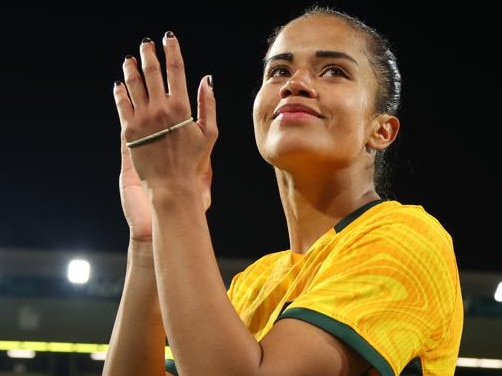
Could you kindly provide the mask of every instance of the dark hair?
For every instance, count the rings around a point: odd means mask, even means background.
[[[385,36],[359,19],[346,13],[339,11],[327,6],[314,5],[307,8],[299,18],[315,15],[328,15],[336,17],[345,21],[349,25],[364,36],[365,36],[369,53],[369,62],[375,74],[378,84],[378,88],[375,99],[375,113],[386,113],[392,115],[397,115],[400,105],[402,85],[401,75],[398,66],[396,57],[392,50],[389,42]],[[386,154],[389,148],[377,152],[375,156],[375,168],[374,179],[375,189],[382,198],[389,198],[390,194],[391,167],[387,162]],[[270,48],[279,34],[286,25],[276,27],[268,39],[268,48]]]

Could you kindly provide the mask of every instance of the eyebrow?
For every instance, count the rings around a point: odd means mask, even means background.
[[[315,53],[315,57],[326,58],[331,58],[346,59],[358,65],[358,62],[351,56],[343,52],[330,50],[320,50]],[[283,60],[291,62],[293,61],[293,53],[281,53],[283,54],[278,54],[267,58],[263,61],[265,66],[272,61]]]

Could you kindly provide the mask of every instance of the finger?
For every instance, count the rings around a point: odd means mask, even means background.
[[[183,57],[182,56],[178,40],[174,34],[170,31],[165,33],[163,40],[163,44],[166,61],[167,79],[167,83],[171,101],[179,101],[179,106],[185,106],[188,102],[188,94]]]
[[[134,108],[147,104],[147,95],[142,76],[138,70],[137,61],[134,56],[128,55],[125,59],[123,65],[124,80],[127,88],[128,93]]]
[[[213,89],[212,75],[207,75],[200,81],[198,92],[198,101],[197,99],[198,106],[197,110],[198,124],[202,126],[202,130],[206,137],[210,142],[210,149],[213,146],[218,135],[216,112],[216,102]]]
[[[115,81],[113,90],[114,98],[121,126],[120,138],[121,142],[121,159],[122,171],[124,171],[132,168],[132,162],[130,156],[130,151],[126,144],[125,133],[126,123],[132,118],[134,114],[134,110],[127,92],[125,85],[119,81]]]
[[[121,137],[121,163],[122,171],[126,171],[132,168],[133,168],[129,147],[127,147],[127,142],[125,138],[124,132],[121,132],[120,139]]]
[[[155,48],[155,44],[150,38],[144,38],[140,46],[140,53],[142,64],[142,68],[148,95],[150,101],[159,99],[160,98],[164,99],[166,94],[164,80],[161,70],[161,66],[157,57]]]
[[[211,162],[211,154],[218,135],[216,116],[216,105],[213,88],[212,76],[208,75],[203,77],[199,85],[197,101],[198,105],[197,112],[198,120],[197,122],[207,141],[205,152],[205,155],[200,167],[200,175],[202,191],[202,197],[205,210],[207,210],[211,205],[212,200],[211,193],[211,185],[213,174]]]
[[[134,111],[133,107],[126,88],[124,84],[119,81],[115,81],[113,91],[113,95],[121,126],[123,128],[130,118],[132,118]]]

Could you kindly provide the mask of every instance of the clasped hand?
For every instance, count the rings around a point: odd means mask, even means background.
[[[162,40],[164,54],[166,65],[166,74],[162,74],[162,68],[156,53],[155,42],[147,38],[143,39],[140,46],[140,64],[134,56],[127,56],[123,63],[124,82],[116,82],[113,92],[121,126],[122,145],[121,194],[123,206],[129,201],[128,190],[131,186],[168,189],[184,184],[198,187],[202,196],[205,209],[209,208],[211,201],[210,191],[212,178],[211,153],[218,135],[216,120],[216,108],[211,75],[204,76],[199,84],[197,100],[197,119],[192,122],[183,122],[192,116],[187,87],[184,64],[178,40],[172,32],[166,32]],[[181,123],[185,125],[133,148],[128,148],[127,143],[149,136]],[[131,219],[128,215],[128,208],[124,207],[129,224]]]

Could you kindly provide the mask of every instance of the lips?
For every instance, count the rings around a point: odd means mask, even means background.
[[[320,113],[312,108],[301,104],[295,104],[291,103],[289,104],[285,104],[281,106],[278,107],[274,112],[272,118],[274,119],[281,114],[288,113],[303,113],[311,115],[317,117],[321,118],[322,117]]]

